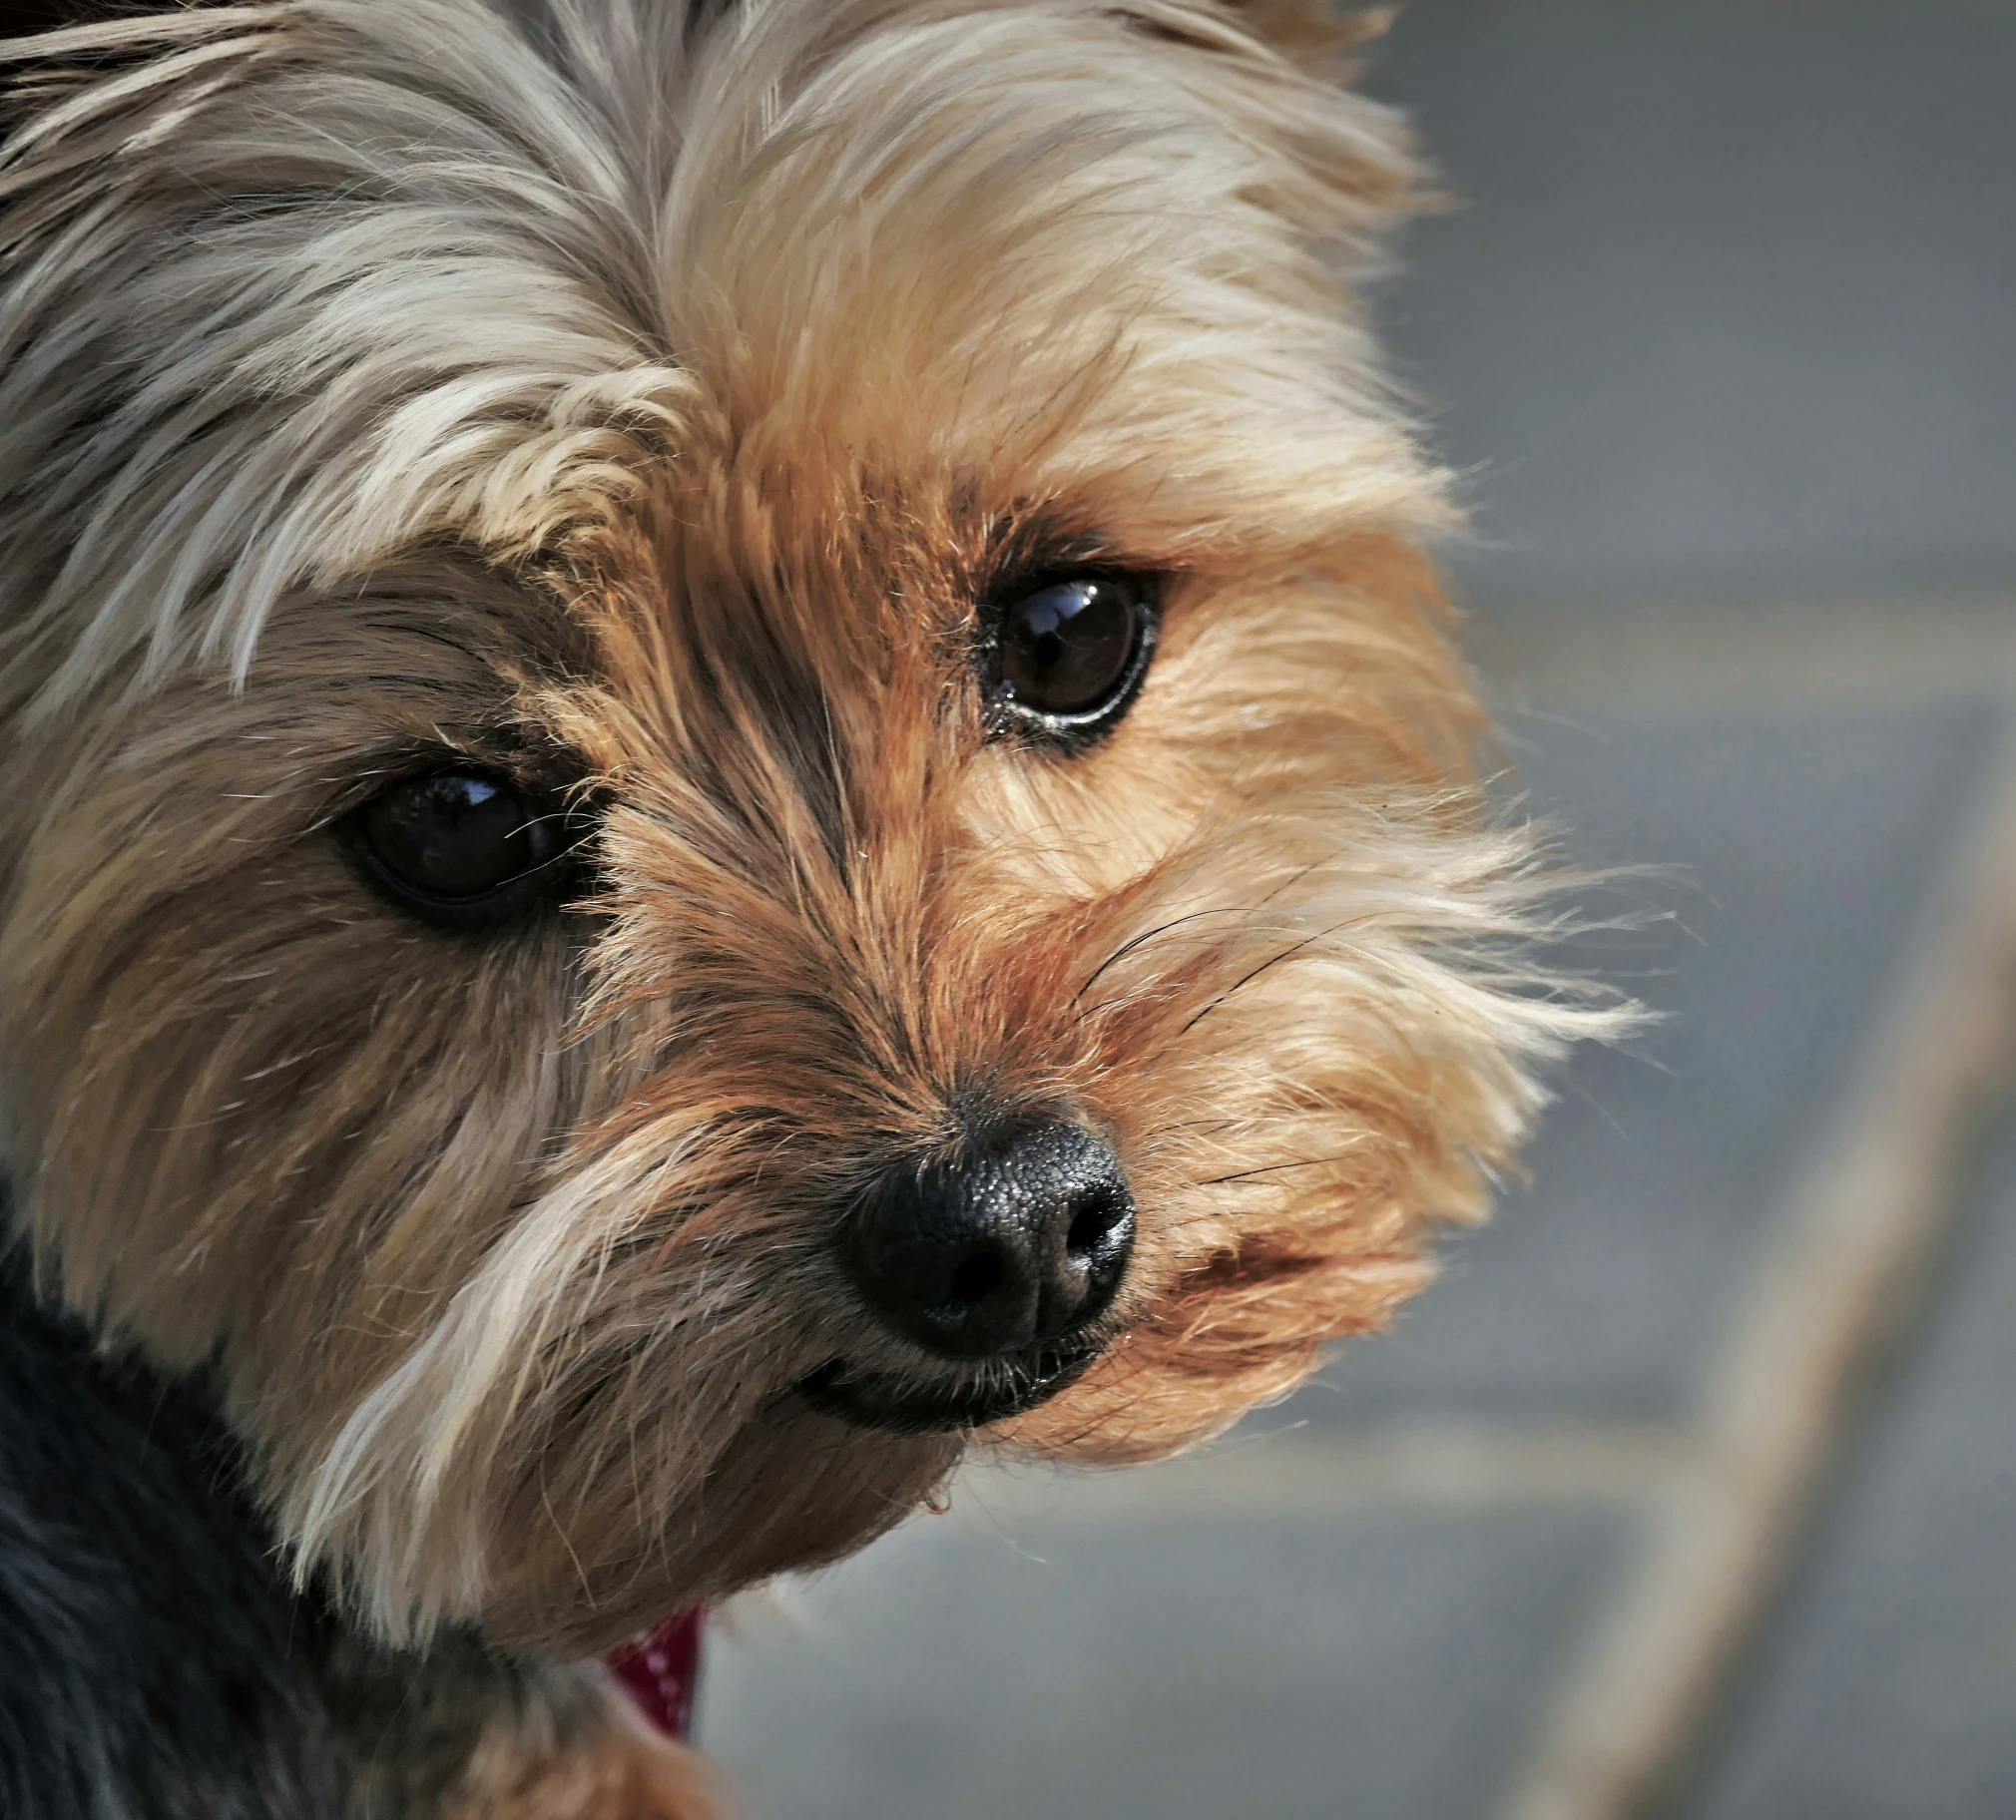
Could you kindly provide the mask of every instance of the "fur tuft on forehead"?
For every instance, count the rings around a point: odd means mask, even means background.
[[[1416,182],[1398,124],[1302,68],[1309,8],[1179,0],[284,0],[76,29],[21,46],[17,126],[0,165],[0,1088],[22,1223],[73,1309],[214,1393],[295,1566],[392,1639],[467,1618],[507,1648],[599,1649],[674,1609],[854,1549],[930,1496],[971,1440],[1092,1463],[1155,1457],[1214,1433],[1306,1375],[1326,1338],[1375,1330],[1424,1275],[1435,1222],[1477,1218],[1541,1099],[1540,1068],[1617,1019],[1528,957],[1552,913],[1530,838],[1492,817],[1471,762],[1482,724],[1416,537],[1444,520],[1441,486],[1383,394],[1351,290]],[[1110,1157],[1137,1209],[1125,1277],[1071,1359],[938,1356],[873,1313],[837,1236],[885,1184],[1045,1120]],[[359,854],[358,817],[400,784],[450,769],[520,792],[578,835],[568,893],[480,933],[409,915]],[[1123,723],[1073,749],[1002,717],[1002,603],[1073,573],[1122,584],[1154,629]],[[990,1412],[946,1433],[848,1419],[818,1397],[834,1381]]]
[[[0,253],[13,269],[0,334],[0,414],[35,430],[0,449],[0,537],[39,560],[7,579],[10,670],[51,710],[139,651],[149,678],[192,658],[246,675],[272,604],[290,588],[336,589],[420,540],[458,540],[502,560],[562,554],[622,516],[641,480],[704,439],[802,474],[867,464],[898,485],[918,467],[1014,473],[1017,491],[1045,495],[1091,469],[1152,496],[1171,478],[1137,443],[1188,433],[1221,515],[1420,523],[1438,510],[1432,485],[1393,426],[1333,270],[1367,255],[1413,177],[1392,116],[1300,77],[1235,20],[1193,0],[1005,0],[996,6],[809,0],[694,10],[675,1],[284,0],[79,28],[7,47],[24,65],[22,116],[0,172]]]

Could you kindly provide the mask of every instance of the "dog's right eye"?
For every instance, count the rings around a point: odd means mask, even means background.
[[[1150,579],[1101,573],[1057,576],[1008,596],[996,610],[990,695],[998,721],[1065,751],[1089,747],[1114,729],[1140,691],[1155,651],[1158,629],[1156,590]]]
[[[491,927],[559,895],[568,881],[573,839],[560,804],[524,791],[507,778],[476,769],[446,768],[404,778],[355,810],[348,822],[349,844],[368,880],[397,906],[428,921],[460,929]]]

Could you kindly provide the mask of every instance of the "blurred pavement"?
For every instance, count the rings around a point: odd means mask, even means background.
[[[1671,867],[1629,892],[1656,920],[1588,943],[1585,962],[1672,1016],[1625,1052],[1583,1055],[1532,1154],[1533,1177],[1387,1339],[1349,1347],[1321,1381],[1204,1457],[1113,1480],[975,1474],[944,1519],[918,1520],[850,1565],[741,1608],[712,1653],[700,1735],[738,1771],[757,1820],[1993,1820],[2016,1813],[2016,6],[1985,0],[1417,0],[1377,63],[1375,85],[1412,107],[1465,209],[1423,225],[1385,308],[1405,369],[1478,508],[1478,536],[1454,561],[1527,789],[1578,857]]]

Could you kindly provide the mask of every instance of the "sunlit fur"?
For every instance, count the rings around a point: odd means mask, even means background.
[[[26,96],[0,177],[0,606],[5,628],[0,1034],[10,1167],[49,1278],[109,1336],[176,1368],[212,1361],[302,1577],[324,1573],[381,1635],[471,1616],[507,1647],[585,1653],[687,1603],[855,1549],[929,1496],[969,1438],[862,1433],[806,1409],[789,1387],[826,1361],[921,1375],[924,1363],[857,1306],[830,1244],[841,1212],[892,1162],[945,1141],[973,1110],[1062,1109],[1109,1137],[1133,1180],[1142,1226],[1106,1358],[1073,1390],[978,1442],[1084,1462],[1140,1461],[1196,1442],[1298,1381],[1327,1337],[1376,1329],[1421,1280],[1434,1221],[1472,1219],[1538,1103],[1532,1069],[1601,1022],[1524,958],[1542,899],[1524,837],[1488,816],[1470,766],[1477,716],[1416,541],[1444,521],[1441,487],[1382,393],[1352,288],[1416,182],[1396,119],[1322,78],[1312,10],[1144,0],[285,0],[76,30],[20,54]],[[417,752],[448,748],[573,791],[600,816],[591,899],[487,939],[413,923],[357,882],[329,828]],[[1088,558],[1166,577],[1166,637],[1143,697],[1108,744],[1071,758],[998,735],[974,680],[976,601],[1015,571]]]

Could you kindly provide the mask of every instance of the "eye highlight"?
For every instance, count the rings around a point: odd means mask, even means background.
[[[1138,694],[1153,655],[1158,626],[1153,585],[1137,577],[1085,574],[1050,579],[1009,596],[996,612],[992,651],[992,702],[999,717],[1072,749],[1092,744],[1119,723]]]
[[[492,928],[560,898],[574,881],[573,851],[580,837],[559,801],[485,769],[455,765],[411,775],[389,786],[346,817],[342,830],[347,848],[369,883],[397,907],[425,921],[460,930]]]

